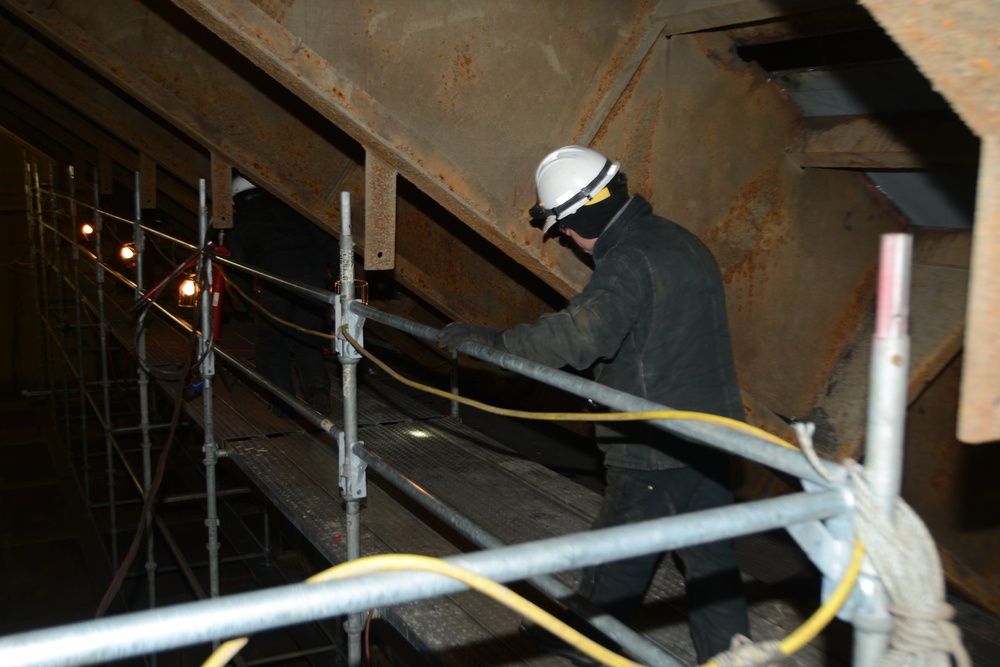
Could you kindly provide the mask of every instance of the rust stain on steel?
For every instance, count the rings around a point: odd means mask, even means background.
[[[594,93],[589,99],[589,103],[581,110],[579,127],[574,135],[576,140],[585,143],[591,143],[585,140],[595,119],[599,119],[602,126],[608,121],[604,117],[600,107],[609,103],[607,98],[619,84],[623,75],[631,70],[637,51],[642,48],[652,31],[659,33],[659,28],[650,25],[648,17],[657,2],[653,0],[644,0],[635,9],[631,23],[627,30],[629,34],[612,56],[603,74],[596,83]]]
[[[453,53],[450,58],[450,68],[440,73],[441,85],[439,100],[439,106],[456,109],[460,91],[460,86],[476,81],[479,77],[475,70],[474,44],[475,40],[475,33],[470,31],[468,35],[452,46]]]
[[[249,0],[278,23],[283,22],[289,10],[296,4],[295,0]]]
[[[649,58],[644,58],[621,94],[618,99],[608,112],[604,119],[604,123],[594,136],[594,143],[599,143],[605,136],[609,127],[615,123],[622,115],[634,97],[636,87],[643,78],[649,66]],[[637,116],[641,119],[644,115],[640,114]]]
[[[786,232],[788,227],[787,210],[780,181],[770,168],[762,172],[737,194],[722,224],[713,227],[703,240],[713,249],[725,284],[732,284],[737,277],[742,278],[748,287],[748,302],[753,303],[755,281],[760,288],[768,281],[767,269],[771,266],[771,254],[789,243]]]
[[[855,339],[859,325],[870,312],[872,308],[877,282],[877,266],[873,265],[860,277],[849,301],[845,304],[832,328],[826,347],[826,353],[822,360],[821,371],[817,376],[823,378],[823,383],[832,375],[835,368],[845,356],[851,353],[845,346]],[[827,387],[827,393],[831,388]]]
[[[364,232],[365,246],[365,261],[364,265],[366,270],[385,270],[392,269],[395,263],[396,209],[396,171],[373,153],[367,153],[365,165],[365,228]]]

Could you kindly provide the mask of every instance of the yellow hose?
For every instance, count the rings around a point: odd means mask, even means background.
[[[591,657],[613,667],[642,667],[638,664],[609,650],[580,633],[508,588],[474,572],[439,559],[425,556],[402,554],[388,554],[368,557],[340,564],[310,577],[306,582],[313,583],[334,580],[386,571],[415,570],[435,573],[455,579],[475,590],[482,592],[541,626],[569,644],[575,646]],[[244,637],[225,642],[204,662],[202,667],[224,667],[249,641]]]
[[[797,651],[814,639],[832,620],[843,605],[853,588],[858,578],[865,550],[863,542],[859,539],[854,542],[851,560],[841,580],[836,588],[826,601],[807,621],[781,641],[780,645],[783,653],[788,656]]]
[[[757,437],[782,447],[798,450],[796,446],[768,432],[741,421],[713,414],[680,410],[597,413],[571,413],[531,412],[497,407],[419,383],[404,377],[365,349],[342,326],[341,330],[346,339],[361,354],[396,380],[410,387],[450,400],[494,414],[521,419],[555,421],[599,421],[604,422],[664,419],[698,421],[722,425]]]

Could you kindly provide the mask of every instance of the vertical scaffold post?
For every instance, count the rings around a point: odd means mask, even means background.
[[[199,179],[199,247],[202,253],[198,271],[202,283],[200,303],[201,324],[198,342],[198,357],[201,361],[200,372],[203,385],[202,393],[204,410],[204,443],[203,448],[206,479],[206,494],[207,516],[205,522],[208,534],[207,546],[209,562],[210,584],[210,596],[214,598],[220,595],[219,570],[219,550],[218,529],[219,525],[216,488],[216,468],[218,449],[214,436],[213,403],[212,383],[215,371],[213,342],[214,338],[212,308],[212,268],[211,255],[206,251],[208,240],[208,218],[206,202],[206,183],[204,179]]]
[[[44,330],[42,338],[41,355],[44,362],[44,372],[41,380],[45,382],[49,393],[52,412],[55,414],[55,396],[52,364],[53,356],[50,345],[51,319],[51,302],[48,286],[48,274],[49,266],[46,254],[46,238],[41,195],[41,187],[38,162],[33,162],[32,166],[33,188],[33,221],[36,229],[37,253],[36,257],[39,269],[39,280],[41,321]]]
[[[64,258],[66,246],[60,219],[59,199],[56,185],[55,166],[52,162],[48,164],[48,173],[50,206],[54,245],[54,264],[58,313],[59,339],[63,354],[58,355],[62,372],[63,427],[66,450],[71,456],[72,428],[70,413],[68,346],[68,322],[65,291]]]
[[[149,379],[146,370],[147,359],[145,319],[149,309],[142,309],[139,313],[136,325],[139,333],[136,343],[137,372],[139,393],[141,445],[143,472],[143,497],[144,503],[148,502],[152,487],[152,466],[149,406]],[[134,173],[134,210],[133,243],[135,254],[135,299],[141,298],[144,290],[144,234],[142,226],[141,181],[140,170]],[[156,566],[154,546],[153,514],[151,508],[145,518],[145,524],[148,528],[146,541],[147,555],[145,566],[147,577],[149,608],[156,608],[156,591],[155,580]],[[153,656],[153,665],[157,657]]]
[[[340,446],[341,488],[346,504],[347,560],[360,558],[360,501],[365,496],[364,463],[353,453],[354,446],[358,444],[357,395],[357,368],[360,356],[346,340],[340,327],[346,325],[353,337],[360,340],[360,328],[355,315],[352,321],[350,306],[355,297],[353,242],[351,226],[350,196],[348,192],[341,193],[340,276],[340,293],[336,311],[338,357],[342,367],[342,379],[344,414],[344,429]],[[344,626],[348,636],[348,667],[360,667],[362,659],[361,650],[361,634],[363,627],[363,613],[350,614]]]
[[[910,350],[908,327],[912,236],[907,234],[887,234],[882,237],[880,252],[876,317],[870,364],[868,414],[866,431],[865,472],[867,480],[878,503],[891,519],[901,489]],[[889,610],[886,590],[867,564],[863,571],[859,589],[867,594],[863,607],[855,618],[854,665],[877,664],[888,649],[893,623]]]
[[[95,277],[98,301],[100,359],[106,456],[109,517],[110,547],[113,569],[117,570],[119,564],[117,542],[117,532],[114,452],[112,431],[109,367],[108,330],[106,313],[104,284],[105,280],[102,249],[102,233],[103,219],[100,208],[99,172],[95,166],[92,173],[93,201],[93,223],[95,242]]]
[[[37,382],[42,383],[45,377],[44,346],[42,307],[40,288],[40,270],[39,249],[41,240],[40,231],[37,227],[35,218],[32,170],[32,164],[27,151],[23,151],[26,205],[26,219],[28,226],[28,232],[30,259],[29,259],[33,300],[37,307],[35,311],[35,328],[38,369]]]
[[[74,290],[77,358],[77,375],[79,387],[81,447],[82,463],[83,491],[85,500],[86,512],[90,513],[92,502],[90,486],[89,442],[88,419],[88,407],[84,358],[84,344],[83,331],[84,325],[82,305],[83,299],[81,290],[80,271],[80,235],[76,194],[75,168],[71,165],[67,167],[69,200],[69,215],[72,244],[71,258]]]

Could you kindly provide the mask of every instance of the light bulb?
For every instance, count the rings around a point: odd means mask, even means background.
[[[127,243],[120,249],[120,257],[128,268],[135,267],[137,263],[137,254],[133,243]]]
[[[197,298],[199,290],[195,277],[192,273],[181,283],[179,291],[178,305],[181,307],[195,307],[197,304]]]

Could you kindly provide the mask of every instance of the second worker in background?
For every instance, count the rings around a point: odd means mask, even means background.
[[[241,176],[233,178],[234,227],[226,243],[233,260],[250,265],[272,275],[325,290],[329,288],[329,266],[338,267],[339,249],[336,239],[276,197]],[[292,369],[294,365],[304,399],[316,410],[326,416],[330,411],[330,379],[323,352],[323,339],[295,328],[323,332],[327,322],[327,305],[269,281],[260,279],[259,304],[264,311],[295,326],[287,326],[266,315],[257,314],[256,362],[259,372],[270,382],[291,395],[296,395]],[[288,416],[289,411],[271,396],[271,410],[282,416]]]

